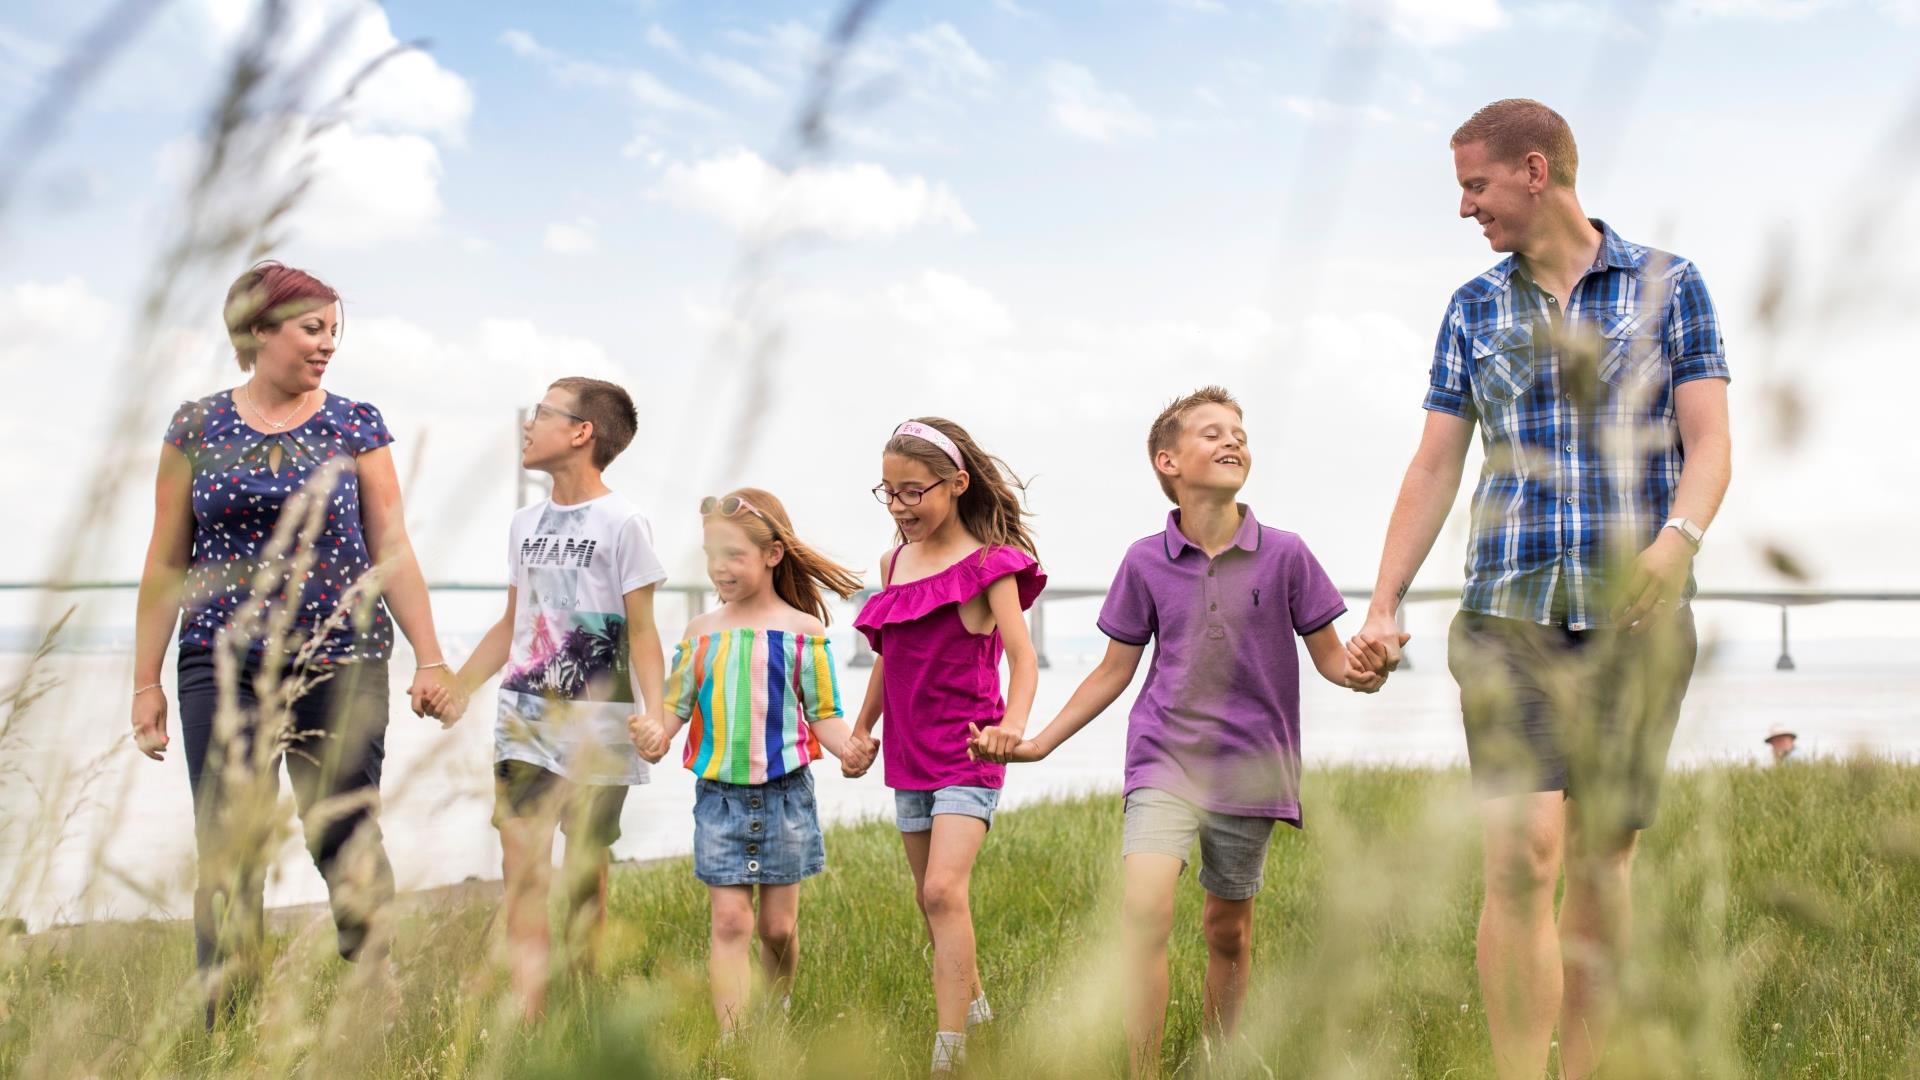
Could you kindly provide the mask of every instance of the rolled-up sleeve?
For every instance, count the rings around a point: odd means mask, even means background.
[[[1731,379],[1721,329],[1714,304],[1697,267],[1689,263],[1677,279],[1670,298],[1667,322],[1667,349],[1672,361],[1672,381],[1674,385],[1703,378]]]
[[[1471,390],[1464,323],[1458,300],[1450,301],[1439,332],[1430,374],[1430,383],[1424,403],[1424,409],[1443,412],[1470,420],[1476,419]]]

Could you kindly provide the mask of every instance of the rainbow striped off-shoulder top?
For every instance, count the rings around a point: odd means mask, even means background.
[[[827,637],[776,630],[735,628],[680,641],[665,689],[665,707],[689,723],[683,762],[697,777],[737,784],[758,784],[787,775],[821,757],[821,748],[810,722],[843,716],[837,674]]]

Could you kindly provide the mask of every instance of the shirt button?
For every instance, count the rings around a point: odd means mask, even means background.
[[[759,798],[750,799],[749,805],[751,809],[761,809],[761,802]]]
[[[1574,452],[1575,448],[1573,444],[1566,444],[1564,448],[1565,452],[1570,454]]]
[[[1569,548],[1567,551],[1567,557],[1572,558],[1577,557],[1577,548]],[[754,827],[757,828],[757,822]]]
[[[1577,500],[1575,496],[1570,495],[1566,497],[1566,502],[1570,505],[1575,504]]]
[[[1207,575],[1212,578],[1215,574],[1215,569],[1213,566],[1209,566],[1207,571]]]
[[[1210,611],[1217,610],[1217,603],[1210,603],[1209,608]]]
[[[757,855],[759,848],[757,844],[749,844],[746,849],[747,853],[750,855]]]
[[[762,828],[762,822],[757,820],[749,823],[749,831],[756,833],[760,832]]]
[[[746,865],[746,868],[749,873],[757,873],[760,867],[757,860],[749,860]]]

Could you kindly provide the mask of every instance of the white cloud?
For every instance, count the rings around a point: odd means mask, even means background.
[[[1005,306],[989,291],[955,274],[927,268],[910,281],[896,283],[883,290],[884,299],[894,315],[909,324],[964,340],[999,337],[1013,331],[1013,321]]]
[[[1420,47],[1444,47],[1505,25],[1509,17],[1498,0],[1380,0],[1364,5],[1345,5],[1332,0],[1308,0],[1316,6],[1333,6],[1360,19],[1380,26]]]
[[[311,144],[318,164],[313,183],[295,211],[292,227],[306,240],[330,248],[366,248],[429,233],[443,211],[438,186],[442,168],[439,154],[431,143],[419,135],[363,133],[343,126],[322,132]]]
[[[364,130],[421,133],[455,144],[462,139],[473,108],[472,92],[465,79],[442,66],[432,54],[412,49],[402,50],[384,7],[369,0],[308,0],[286,6],[287,25],[274,41],[277,61],[282,67],[298,66],[312,81],[313,103],[336,100],[359,78],[345,115]],[[235,0],[202,0],[188,9],[216,55],[237,46],[253,16],[253,5]],[[367,68],[377,60],[380,65],[367,75]]]
[[[938,83],[970,91],[981,91],[994,81],[997,74],[995,66],[976,51],[960,31],[950,23],[943,21],[906,37],[905,44],[911,62]]]
[[[983,96],[997,77],[997,67],[976,51],[960,30],[945,20],[904,36],[882,31],[865,32],[843,59],[843,75],[846,85],[902,87],[920,101],[942,101],[945,95],[957,92],[973,96]],[[810,73],[825,45],[821,32],[803,23],[790,20],[772,25],[759,32],[733,31],[725,35],[730,41],[759,52],[765,66],[785,82],[797,83]]]
[[[673,34],[657,23],[648,25],[644,38],[650,46],[676,56],[684,56],[684,48],[680,42]]]
[[[807,166],[785,173],[745,148],[692,164],[671,162],[651,194],[669,204],[716,220],[738,232],[760,234],[767,237],[818,236],[836,240],[884,239],[925,226],[943,226],[961,233],[972,232],[975,225],[946,186],[917,176],[900,177],[873,163]]]
[[[1498,0],[1389,0],[1384,6],[1388,26],[1396,33],[1414,42],[1435,45],[1447,45],[1505,25],[1508,17]]]
[[[1050,101],[1050,111],[1056,125],[1078,137],[1102,143],[1152,135],[1155,129],[1154,121],[1124,94],[1103,88],[1087,68],[1066,62],[1056,61],[1048,65],[1045,81]]]
[[[518,56],[540,64],[547,69],[551,76],[564,85],[580,85],[623,92],[642,108],[657,112],[714,115],[711,108],[673,89],[650,72],[640,68],[618,69],[569,57],[542,44],[530,34],[517,29],[508,29],[499,40]]]
[[[568,256],[589,255],[598,249],[596,223],[588,218],[580,218],[573,222],[557,222],[548,225],[543,234],[543,246],[548,252]]]
[[[1364,103],[1341,103],[1322,98],[1296,95],[1288,95],[1277,99],[1277,104],[1286,111],[1311,123],[1347,123],[1359,121],[1379,124],[1393,122],[1393,114],[1380,106]]]
[[[735,91],[752,98],[767,100],[778,98],[781,92],[775,84],[757,70],[744,62],[712,54],[702,54],[698,62],[701,69]]]
[[[443,210],[439,187],[443,167],[437,147],[423,135],[371,132],[343,123],[308,134],[304,126],[264,122],[238,130],[229,138],[229,151],[253,163],[242,175],[228,175],[228,185],[209,202],[237,222],[260,221],[273,201],[301,177],[308,184],[280,225],[296,240],[328,249],[363,249],[431,234]],[[197,137],[185,136],[163,145],[158,156],[159,171],[179,184],[187,183],[203,150]]]
[[[1743,18],[1773,21],[1788,21],[1801,19],[1836,7],[1836,0],[1684,0],[1675,6],[1677,13],[1698,17]]]

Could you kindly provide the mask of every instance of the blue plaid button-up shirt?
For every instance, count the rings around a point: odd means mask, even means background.
[[[1468,611],[1581,631],[1608,625],[1608,571],[1654,541],[1667,516],[1684,460],[1673,403],[1673,387],[1693,379],[1730,377],[1715,308],[1696,267],[1683,258],[1625,241],[1597,219],[1603,240],[1595,263],[1572,289],[1565,313],[1512,255],[1453,293],[1439,335],[1425,407],[1478,422],[1486,459],[1476,488],[1462,605]],[[1690,577],[1682,602],[1696,591]]]

